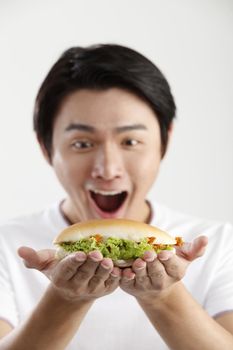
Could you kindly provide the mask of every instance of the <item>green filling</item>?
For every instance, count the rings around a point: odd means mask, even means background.
[[[103,257],[107,257],[113,260],[122,260],[135,259],[143,256],[145,251],[154,249],[157,254],[162,250],[172,250],[172,246],[167,245],[155,246],[148,243],[147,238],[144,239],[139,242],[137,242],[125,239],[113,238],[109,238],[104,241],[98,241],[93,237],[86,239],[82,239],[78,241],[74,242],[64,242],[59,245],[66,251],[70,253],[72,252],[81,251],[88,253],[94,250],[98,250],[102,253]]]

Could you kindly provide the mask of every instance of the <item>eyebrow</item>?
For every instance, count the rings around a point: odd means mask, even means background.
[[[89,125],[77,123],[70,123],[65,129],[66,132],[76,130],[92,133],[98,132],[96,131],[98,130],[94,127]],[[143,124],[131,124],[133,125],[128,125],[117,127],[114,130],[117,132],[115,133],[120,133],[135,130],[148,130],[148,128]]]
[[[65,131],[69,131],[78,130],[88,132],[94,133],[97,130],[93,127],[88,125],[76,123],[72,123],[68,125],[65,129]]]

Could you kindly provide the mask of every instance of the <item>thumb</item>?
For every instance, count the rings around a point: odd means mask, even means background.
[[[195,258],[199,257],[203,255],[205,251],[205,249],[208,243],[208,238],[205,236],[199,236],[201,237],[197,237],[193,242],[193,250],[192,250]]]
[[[33,249],[29,247],[20,247],[18,250],[18,255],[23,259],[24,263],[27,268],[33,268],[38,270],[41,271],[46,268],[48,264],[52,262],[55,258],[55,251],[51,249],[46,249],[38,251],[36,251]]]
[[[193,242],[189,243],[185,243],[182,247],[179,248],[179,255],[183,256],[184,257],[188,260],[191,261],[203,255],[205,251],[205,249],[208,243],[208,238],[205,236],[200,236],[196,238],[195,238]]]

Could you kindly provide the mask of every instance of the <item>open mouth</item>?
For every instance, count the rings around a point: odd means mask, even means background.
[[[100,210],[107,213],[112,213],[118,211],[124,203],[127,196],[127,192],[125,191],[119,192],[111,191],[113,192],[95,191],[90,191],[90,194],[92,199]]]

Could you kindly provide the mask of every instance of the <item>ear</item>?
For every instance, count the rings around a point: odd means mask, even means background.
[[[39,144],[40,148],[45,159],[49,165],[52,165],[51,159],[51,155],[48,152],[48,151],[45,146],[41,139],[40,140],[37,136],[37,140]]]
[[[170,141],[173,134],[174,127],[174,123],[172,122],[169,127],[168,132],[168,147],[170,145]]]
[[[169,128],[167,132],[168,137],[167,142],[165,153],[162,155],[162,159],[166,156],[168,149],[169,148],[172,136],[174,127],[174,123],[172,122],[169,127]]]

